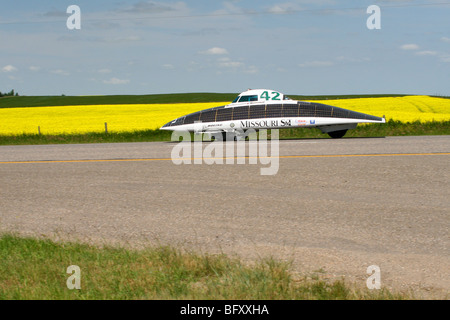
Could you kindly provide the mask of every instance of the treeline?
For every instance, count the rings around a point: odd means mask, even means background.
[[[13,88],[10,92],[4,93],[0,92],[0,97],[13,96],[19,96],[19,94],[14,91],[14,90]]]

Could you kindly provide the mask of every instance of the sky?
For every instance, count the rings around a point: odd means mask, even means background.
[[[200,0],[173,1],[39,0],[2,0],[0,15],[0,92],[9,92],[12,88],[21,95],[95,95],[206,92],[238,93],[248,89],[265,88],[293,95],[379,94],[403,94],[450,95],[450,0],[296,0],[278,1],[262,0],[222,1]],[[73,4],[81,10],[79,16],[67,10]],[[377,5],[381,12],[367,11],[370,5]],[[80,29],[73,28],[74,22],[79,22]],[[379,28],[367,27],[371,26],[378,22]]]

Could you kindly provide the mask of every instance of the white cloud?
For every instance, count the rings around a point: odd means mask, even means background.
[[[222,9],[217,10],[212,13],[213,15],[230,14],[242,14],[245,12],[249,12],[229,1],[226,1],[222,3],[223,7]]]
[[[268,9],[268,12],[276,14],[282,14],[287,12],[287,9],[282,7],[283,6],[277,5],[276,5],[272,6],[272,7]]]
[[[103,83],[108,84],[117,85],[122,84],[126,84],[130,82],[130,80],[124,79],[119,79],[114,77],[108,80],[104,80]]]
[[[440,60],[440,61],[445,62],[450,62],[450,54],[442,54],[439,56]]]
[[[197,71],[200,69],[202,69],[202,65],[199,63],[195,61],[190,61],[187,66],[186,69],[188,72],[192,72]]]
[[[418,50],[419,48],[420,47],[416,44],[405,44],[399,47],[403,50]]]
[[[219,62],[219,65],[220,67],[231,68],[243,67],[245,65],[241,62],[235,61],[228,61],[226,62]]]
[[[298,65],[303,68],[304,67],[327,67],[332,66],[335,64],[331,61],[309,61]]]
[[[67,71],[61,69],[57,69],[55,70],[49,71],[54,74],[67,76],[71,74]]]
[[[337,61],[342,62],[356,63],[361,62],[370,62],[371,60],[371,59],[367,57],[361,58],[356,58],[344,56],[340,56],[336,58]]]
[[[424,56],[437,57],[440,61],[445,62],[450,62],[450,55],[438,51],[426,50],[422,50],[420,51],[416,51],[413,55],[420,56]],[[401,49],[406,50],[414,51],[419,49],[419,46],[415,44],[405,44],[400,47]],[[450,38],[442,37],[441,40],[445,42],[448,40],[448,42],[450,42]]]
[[[224,48],[217,47],[213,47],[205,51],[200,51],[199,53],[203,54],[214,55],[224,55],[228,54],[228,51]]]
[[[41,70],[41,67],[35,66],[30,66],[29,69],[31,71],[36,72]]]
[[[61,18],[61,17],[65,18],[69,16],[68,15],[65,11],[59,10],[55,10],[49,11],[43,14],[43,16],[48,17],[56,17]]]
[[[18,70],[17,68],[11,65],[8,65],[6,66],[1,69],[3,73],[4,72],[14,72]]]
[[[423,51],[417,52],[414,54],[421,56],[433,56],[437,55],[437,52],[435,51],[431,51],[427,50],[429,51]]]
[[[244,63],[237,61],[233,61],[229,58],[220,58],[219,60],[218,58],[218,63],[219,67],[230,68],[244,67]]]
[[[162,68],[169,70],[171,70],[175,68],[172,64],[165,64],[161,66],[164,67]]]
[[[133,35],[127,35],[129,36],[117,37],[112,37],[92,38],[91,41],[96,42],[114,43],[131,42],[140,41],[143,39],[139,36]]]
[[[236,71],[245,73],[250,74],[255,74],[259,72],[259,69],[254,65],[247,66],[244,62],[237,60],[233,60],[228,57],[222,57],[218,59],[217,60],[217,66],[223,70],[228,70],[233,72]]]
[[[250,66],[244,70],[244,72],[250,74],[254,74],[258,73],[259,69],[255,66],[251,65],[253,66]]]
[[[100,69],[96,72],[103,74],[111,73],[112,71],[111,69],[105,68],[104,69]]]
[[[188,14],[190,10],[185,3],[180,1],[173,3],[168,3],[152,1],[139,1],[131,6],[123,9],[118,10],[116,11],[120,13],[139,14]]]
[[[294,12],[296,11],[300,11],[302,8],[296,4],[292,3],[278,3],[280,4],[276,4],[269,8],[268,11],[269,13],[278,14],[284,14]]]

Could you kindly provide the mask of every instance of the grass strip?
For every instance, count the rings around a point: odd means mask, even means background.
[[[132,250],[119,247],[100,247],[84,244],[64,242],[54,242],[47,239],[25,238],[9,234],[5,234],[0,237],[0,299],[26,300],[31,299],[71,300],[76,299],[116,300],[135,299],[160,299],[239,300],[340,299],[408,299],[405,295],[394,294],[383,288],[379,290],[357,289],[341,280],[333,282],[321,280],[318,276],[295,278],[289,270],[290,264],[269,259],[265,259],[251,266],[246,265],[237,259],[232,259],[223,254],[217,255],[186,252],[167,246],[137,250]],[[67,273],[67,268],[73,264],[80,268],[80,289],[69,289],[66,282],[73,273]]]
[[[166,141],[171,141],[172,132],[168,131],[154,130],[140,130],[142,131],[124,132],[95,133],[75,134],[43,135],[35,134],[7,135],[0,135],[0,145],[25,145],[48,144],[66,144],[91,143],[141,142]],[[345,138],[364,137],[405,136],[418,135],[450,135],[450,121],[439,121],[423,122],[417,121],[404,123],[400,121],[390,120],[384,124],[374,124],[360,125],[355,129],[347,131]],[[280,130],[280,139],[328,138],[328,134],[323,134],[319,129],[313,128],[291,128]]]

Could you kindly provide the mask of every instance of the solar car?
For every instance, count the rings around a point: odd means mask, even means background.
[[[332,138],[342,138],[349,129],[354,129],[360,123],[385,123],[385,117],[380,117],[319,103],[293,100],[282,93],[274,90],[264,89],[250,89],[239,94],[230,104],[203,110],[182,116],[169,122],[159,129],[161,130],[186,131],[197,133],[209,133],[214,135],[221,134],[224,139],[231,137],[235,139],[244,133],[248,129],[258,130],[263,129],[279,129],[303,127],[308,128],[317,128]]]

